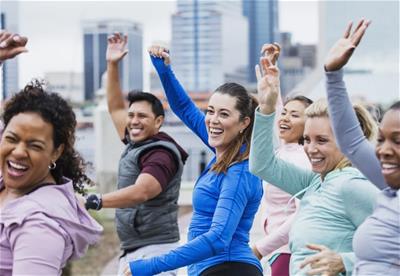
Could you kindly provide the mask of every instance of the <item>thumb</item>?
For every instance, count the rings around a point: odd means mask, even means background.
[[[127,55],[129,51],[129,50],[126,49],[126,51],[125,49],[121,56],[121,59]]]
[[[260,66],[257,64],[255,67],[255,72],[257,81],[260,81],[262,77],[261,70],[260,71]]]
[[[170,57],[169,53],[168,53],[164,51],[164,52],[161,53],[162,56],[164,60],[164,64],[167,65],[171,64],[170,63]]]

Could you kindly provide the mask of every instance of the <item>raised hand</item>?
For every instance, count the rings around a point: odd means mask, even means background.
[[[355,49],[360,42],[366,30],[370,24],[370,21],[362,19],[358,24],[354,31],[351,33],[352,26],[352,22],[349,23],[346,29],[343,37],[338,40],[330,50],[326,58],[325,65],[325,71],[335,71],[341,69],[348,61],[351,57]]]
[[[337,275],[345,271],[345,268],[341,256],[337,253],[322,245],[310,244],[306,246],[310,249],[320,251],[314,255],[310,257],[305,258],[305,260],[300,264],[300,268],[305,268],[308,264],[312,268],[305,273],[308,275],[314,275],[333,276]]]
[[[274,112],[277,100],[280,93],[279,69],[274,65],[272,63],[269,56],[264,56],[260,58],[260,65],[256,65],[255,71],[256,71],[257,82],[258,100],[259,100],[260,112],[264,114],[269,114]]]
[[[21,53],[26,52],[28,51],[26,47],[27,41],[28,41],[27,37],[24,37],[17,34],[12,33],[5,31],[0,31],[0,62],[10,59],[20,54]]]
[[[129,52],[126,48],[127,41],[128,39],[126,35],[123,35],[119,33],[114,33],[114,34],[108,37],[108,44],[106,54],[106,58],[107,62],[116,63],[117,63]]]
[[[164,64],[167,65],[168,65],[171,63],[171,59],[169,54],[169,50],[165,47],[158,45],[153,45],[148,48],[148,50],[149,54],[156,57],[165,59],[164,60]]]
[[[261,55],[269,58],[272,64],[272,65],[276,65],[276,63],[278,59],[280,54],[281,48],[279,44],[275,42],[276,43],[268,44],[264,44],[262,47],[261,51]]]

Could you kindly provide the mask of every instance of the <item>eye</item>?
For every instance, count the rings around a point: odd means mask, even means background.
[[[319,138],[318,141],[319,144],[326,144],[324,143],[328,142],[328,140],[324,138]]]
[[[309,144],[310,142],[310,141],[309,137],[305,137],[307,136],[303,137],[304,141],[305,144]]]
[[[225,112],[221,112],[221,117],[222,117],[224,118],[229,117],[229,113]]]
[[[380,144],[384,142],[384,140],[383,136],[379,135],[377,139],[377,143]]]
[[[297,118],[301,117],[297,114],[292,114],[292,117]]]
[[[214,110],[210,109],[208,109],[207,108],[206,113],[211,115],[214,114]]]
[[[15,137],[8,135],[3,138],[8,142],[13,143],[17,141],[17,139]]]
[[[35,144],[31,144],[30,147],[31,148],[34,150],[39,151],[43,150],[43,149],[42,145]]]
[[[285,110],[284,112],[283,110],[281,113],[281,116],[285,116],[286,114]]]

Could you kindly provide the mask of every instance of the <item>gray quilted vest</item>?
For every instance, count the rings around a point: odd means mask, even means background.
[[[164,141],[150,141],[140,145],[132,143],[127,144],[126,148],[122,154],[119,164],[118,179],[118,190],[134,184],[141,171],[138,164],[141,154],[151,148],[162,147],[169,149],[175,155],[178,162],[178,170],[174,177],[168,184],[166,190],[162,192],[156,197],[141,204],[128,208],[116,208],[116,223],[117,231],[121,244],[121,250],[138,248],[148,245],[162,243],[171,243],[179,240],[179,230],[177,222],[178,212],[178,201],[183,165],[180,152],[172,142]]]

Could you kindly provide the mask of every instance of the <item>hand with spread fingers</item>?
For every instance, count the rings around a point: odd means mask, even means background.
[[[17,34],[5,31],[0,31],[0,63],[5,60],[13,58],[18,55],[29,50],[25,47],[28,41],[27,37],[24,37]]]
[[[265,44],[262,46],[261,53],[262,56],[269,57],[270,61],[271,61],[272,65],[276,65],[276,63],[279,57],[281,50],[281,48],[279,44],[275,42],[271,44]]]
[[[346,29],[343,37],[338,40],[330,50],[325,61],[325,65],[324,66],[326,71],[335,71],[340,70],[343,66],[347,64],[353,53],[356,48],[360,42],[366,30],[370,24],[370,20],[361,19],[354,31],[352,33],[352,22],[349,23]]]
[[[319,252],[312,256],[305,258],[303,262],[299,265],[301,269],[309,265],[311,269],[306,272],[307,275],[314,275],[333,276],[337,275],[345,270],[344,264],[341,256],[337,253],[322,245],[310,244],[306,246],[309,248],[309,249],[319,251]]]
[[[165,47],[158,45],[153,45],[148,48],[148,50],[149,54],[155,57],[162,58],[163,58],[165,66],[171,64],[171,59],[169,54],[169,50]]]
[[[258,100],[259,100],[260,112],[264,114],[270,114],[274,112],[277,100],[280,93],[280,89],[279,70],[276,64],[280,51],[279,45],[275,44],[265,44],[263,47],[261,52],[263,56],[260,59],[260,65],[256,65],[255,71],[256,71],[257,82]]]
[[[108,45],[106,53],[106,58],[107,62],[115,63],[119,63],[128,52],[128,51],[126,47],[128,40],[127,35],[123,35],[120,33],[113,33],[115,34],[109,36],[108,39]]]

